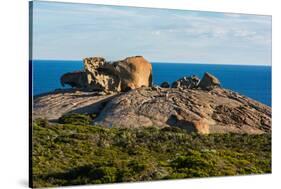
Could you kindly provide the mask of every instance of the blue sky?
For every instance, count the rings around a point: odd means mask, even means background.
[[[231,64],[271,65],[271,16],[204,12],[200,11],[190,11],[163,9],[140,8],[130,7],[66,3],[58,3],[39,1],[35,1],[33,11],[33,59],[49,59],[80,60],[85,57],[94,56],[102,56],[109,60],[117,60],[122,59],[128,56],[138,55],[142,55],[151,62],[171,62],[194,63]]]

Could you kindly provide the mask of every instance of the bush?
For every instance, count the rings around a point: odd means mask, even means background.
[[[34,120],[34,124],[38,126],[44,127],[48,127],[49,125],[48,120],[45,118],[38,118]]]
[[[89,174],[90,177],[95,180],[99,180],[99,182],[104,183],[111,183],[116,181],[116,177],[117,171],[115,167],[98,167],[100,168],[93,169]]]
[[[185,132],[187,131],[183,129],[178,127],[165,127],[161,129],[161,131],[166,132]]]
[[[79,125],[90,125],[92,123],[92,119],[90,115],[85,114],[71,113],[73,114],[69,114],[63,115],[63,116],[59,118],[58,122],[62,124],[66,124]]]

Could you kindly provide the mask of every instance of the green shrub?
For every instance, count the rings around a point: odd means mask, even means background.
[[[183,129],[178,127],[165,127],[160,130],[163,132],[185,132],[187,131]]]
[[[109,183],[116,182],[116,178],[117,170],[115,167],[98,167],[100,168],[93,169],[89,172],[89,176],[93,179],[96,180],[100,180],[101,183]]]
[[[70,114],[68,114],[64,115],[58,119],[58,122],[62,124],[66,124],[81,125],[90,125],[92,123],[92,119],[90,115],[74,113]]]
[[[199,152],[194,152],[196,153],[189,154],[185,156],[181,156],[177,157],[173,162],[172,160],[172,166],[178,169],[185,168],[193,168],[206,169],[212,166],[210,159],[205,158],[207,157],[202,157]]]
[[[48,127],[49,125],[48,120],[45,118],[39,118],[35,119],[33,124],[34,124],[38,126],[44,127]]]

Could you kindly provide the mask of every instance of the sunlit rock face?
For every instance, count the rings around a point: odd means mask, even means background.
[[[132,56],[134,57],[129,57],[122,60],[111,62],[107,62],[104,58],[100,57],[91,57],[83,59],[84,65],[84,71],[73,72],[64,74],[61,78],[61,83],[63,86],[66,84],[76,88],[82,88],[91,91],[117,92],[121,92],[127,91],[131,89],[135,89],[144,86],[152,86],[152,65],[145,59],[141,56]]]
[[[114,91],[125,91],[138,88],[142,86],[152,86],[152,67],[150,63],[141,56],[132,56],[134,57],[129,57],[123,60],[117,61],[111,63],[107,62],[104,58],[99,57],[85,58],[84,61],[85,70],[87,75],[88,84],[88,88],[91,90]]]

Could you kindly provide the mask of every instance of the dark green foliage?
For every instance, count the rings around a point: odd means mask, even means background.
[[[48,127],[49,125],[48,120],[44,118],[39,118],[35,120],[34,123],[35,124],[40,125],[42,127]]]
[[[62,124],[66,124],[81,125],[90,125],[92,122],[92,117],[94,116],[90,115],[82,114],[75,113],[71,113],[73,114],[69,114],[63,115],[63,116],[59,118],[58,122]]]
[[[189,134],[180,129],[173,129],[141,128],[137,129],[105,128],[97,126],[81,126],[68,124],[54,125],[46,127],[44,122],[40,121],[35,121],[33,125],[33,171],[34,187],[107,183],[141,181],[153,180],[216,176],[271,173],[271,134],[258,135],[234,134],[215,134],[205,135]]]

